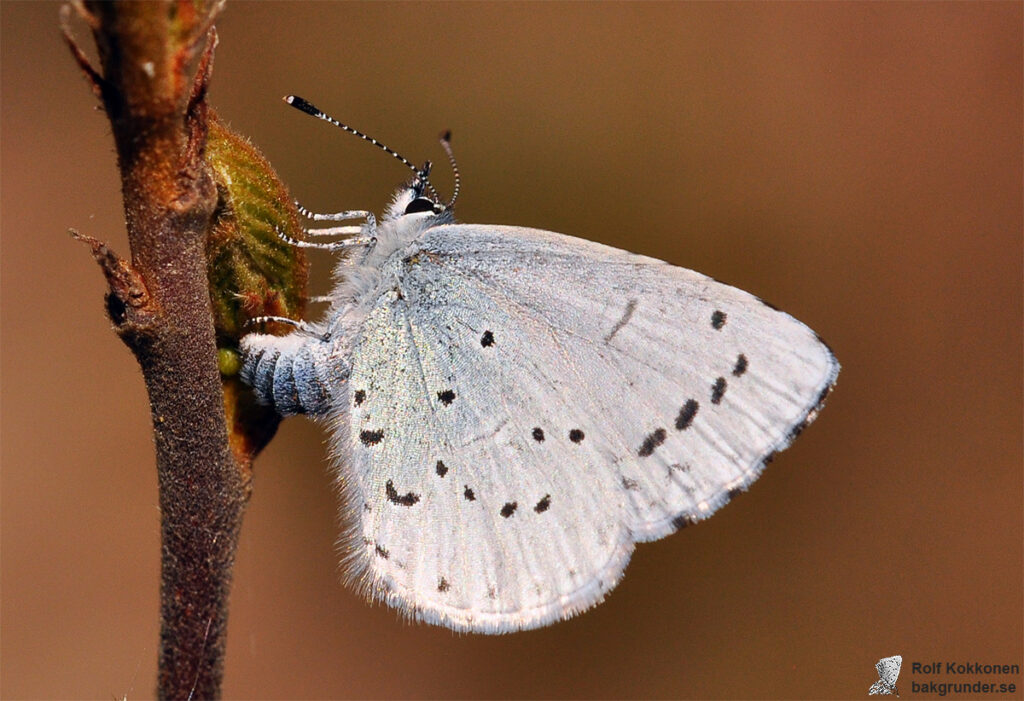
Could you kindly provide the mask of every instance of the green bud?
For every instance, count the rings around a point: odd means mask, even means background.
[[[242,464],[249,464],[252,457],[264,447],[276,430],[279,418],[273,410],[257,404],[251,392],[242,385],[237,375],[241,367],[238,345],[241,337],[250,332],[288,333],[292,329],[275,323],[264,329],[246,324],[255,316],[278,316],[301,320],[305,308],[308,265],[303,251],[281,239],[277,230],[293,238],[301,238],[300,219],[292,197],[267,160],[246,138],[231,131],[210,111],[206,160],[213,170],[218,190],[218,203],[206,248],[210,291],[218,351],[218,363],[224,384],[224,398],[230,444]]]
[[[256,330],[245,325],[251,317],[269,315],[300,319],[305,308],[308,265],[302,250],[287,243],[278,236],[279,231],[293,238],[302,238],[298,212],[291,196],[269,163],[247,139],[229,130],[215,115],[210,114],[207,159],[214,170],[219,196],[215,219],[207,244],[208,273],[217,339],[219,348],[237,348],[237,341],[246,333]]]

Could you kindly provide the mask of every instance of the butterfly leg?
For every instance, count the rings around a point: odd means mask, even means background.
[[[275,227],[275,231],[279,238],[288,243],[294,246],[304,248],[310,248],[334,251],[349,248],[371,245],[376,242],[375,236],[355,237],[340,241],[324,243],[305,241],[293,238]],[[338,233],[338,231],[334,231],[327,229],[321,230],[321,232]],[[336,229],[346,229],[350,227],[339,227]]]
[[[313,229],[307,228],[302,230],[306,235],[311,237],[324,236],[351,236],[360,234],[364,232],[364,227],[360,226],[341,226],[319,229]]]
[[[305,322],[286,317],[276,316],[258,316],[250,318],[245,325],[254,325],[266,323],[278,323],[288,325],[311,335],[319,335],[313,328]]]
[[[302,216],[313,221],[343,221],[353,219],[364,219],[371,230],[375,229],[376,223],[375,216],[371,212],[364,210],[351,210],[334,213],[315,213],[309,210],[296,201],[295,205]]]

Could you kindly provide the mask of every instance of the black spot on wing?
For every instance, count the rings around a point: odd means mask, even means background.
[[[535,441],[539,442],[543,442],[545,439],[545,435],[543,429],[539,427],[535,427],[532,431],[532,436]]]
[[[383,546],[376,543],[375,550],[376,555],[384,559],[389,559],[389,551]]]
[[[517,502],[506,502],[500,511],[500,515],[505,518],[511,517],[515,512],[518,506]]]
[[[721,402],[727,387],[726,381],[724,377],[718,377],[712,387],[711,399],[711,403],[717,405]]]
[[[464,498],[468,501],[475,501],[476,497],[474,491],[467,485],[464,489]]]
[[[653,454],[654,450],[665,442],[668,434],[664,428],[659,428],[647,435],[638,450],[639,457],[647,457]]]
[[[622,487],[628,491],[639,491],[639,485],[637,481],[626,477],[622,477],[621,482]]]
[[[679,530],[689,525],[691,525],[696,522],[693,518],[686,514],[682,514],[673,518],[672,525],[675,530]]]
[[[711,316],[711,325],[715,330],[719,330],[725,325],[727,316],[725,313],[719,310],[715,310]]]
[[[741,353],[738,355],[732,372],[733,376],[738,377],[742,376],[746,371],[748,367],[748,361],[745,355]]]
[[[820,392],[818,397],[814,408],[819,411],[824,405],[828,397],[831,393],[834,387],[834,383],[826,387]]]
[[[481,345],[484,347],[491,347],[494,343],[494,336],[490,330],[485,330],[480,340]]]
[[[730,501],[734,499],[739,495],[743,493],[743,489],[738,487],[732,489],[727,492],[727,497]]]
[[[435,469],[437,476],[444,477],[448,471],[448,467],[440,460],[437,460]]]
[[[577,428],[570,430],[568,436],[570,440],[575,443],[580,443],[584,439],[585,435],[583,431]]]
[[[534,511],[539,514],[545,512],[549,508],[551,503],[551,499],[550,495],[545,495],[534,507]]]
[[[366,395],[365,391],[360,389],[355,391],[354,396],[354,402],[356,406],[361,405],[365,399]]]
[[[438,399],[446,406],[451,405],[454,400],[456,396],[453,390],[447,389],[442,391],[438,391],[437,394]]]
[[[385,492],[388,500],[394,504],[409,507],[413,506],[420,500],[420,496],[411,492],[404,494],[399,494],[395,488],[392,480],[387,480]]]
[[[809,424],[810,420],[805,420],[793,426],[789,431],[786,438],[787,444],[792,443],[802,432]]]
[[[360,432],[360,441],[367,447],[378,444],[382,439],[384,434],[383,430],[364,430]]]
[[[678,430],[685,430],[691,425],[696,415],[699,408],[699,403],[693,399],[688,399],[684,404],[679,413],[675,421],[675,428]]]
[[[437,589],[437,591],[443,593],[449,591],[450,585],[448,581],[444,577],[440,577]]]

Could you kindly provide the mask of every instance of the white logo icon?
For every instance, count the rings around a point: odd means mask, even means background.
[[[893,695],[900,696],[896,687],[896,682],[900,672],[902,661],[902,657],[898,655],[880,659],[875,666],[879,676],[879,680],[872,684],[869,690],[869,695]]]

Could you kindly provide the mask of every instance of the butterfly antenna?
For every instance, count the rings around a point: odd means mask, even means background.
[[[441,198],[431,183],[427,180],[423,170],[398,153],[379,141],[341,122],[322,111],[314,105],[301,97],[293,95],[288,95],[283,98],[286,103],[305,113],[332,124],[337,127],[370,143],[397,159],[415,173],[424,183],[437,200]]]
[[[454,174],[454,187],[451,199],[446,206],[447,210],[452,208],[459,194],[461,181],[459,169],[451,147],[451,131],[447,129],[440,137],[441,144],[447,155]]]
[[[416,178],[417,182],[429,187],[436,197],[438,195],[430,184],[428,179],[433,165],[431,161],[427,160],[422,167],[416,170]]]

